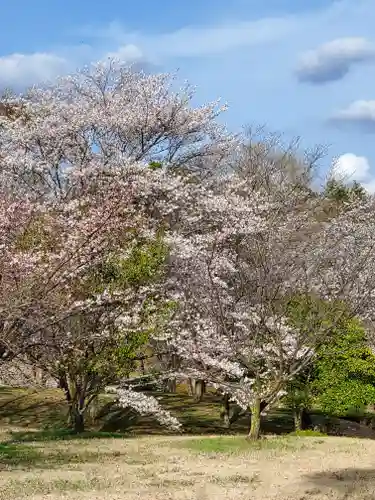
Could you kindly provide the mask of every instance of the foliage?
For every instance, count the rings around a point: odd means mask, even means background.
[[[312,389],[320,408],[327,413],[334,415],[342,415],[352,408],[360,409],[375,401],[375,356],[367,342],[365,331],[358,321],[352,320],[346,323],[345,329],[339,329],[329,343],[323,345],[320,349],[314,369],[314,379],[312,385]]]
[[[346,185],[344,182],[333,179],[329,179],[325,187],[325,196],[329,199],[342,203],[347,203],[360,200],[364,200],[366,197],[366,191],[359,183],[355,181],[350,185]]]
[[[285,404],[296,412],[310,409],[314,406],[318,406],[322,412],[332,415],[341,416],[355,409],[359,411],[375,401],[375,356],[368,344],[366,332],[358,320],[349,318],[346,312],[342,317],[341,322],[331,326],[330,334],[317,348],[313,364],[307,367],[288,386],[288,393],[283,400]]]

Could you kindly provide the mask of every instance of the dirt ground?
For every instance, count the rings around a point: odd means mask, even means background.
[[[369,500],[375,498],[375,441],[342,437],[299,437],[269,438],[255,447],[246,443],[243,437],[143,437],[124,439],[81,439],[73,440],[20,442],[8,434],[4,434],[0,448],[0,500],[27,499],[32,500],[50,499],[91,500],[170,500],[261,500],[273,499],[284,500],[351,499]]]

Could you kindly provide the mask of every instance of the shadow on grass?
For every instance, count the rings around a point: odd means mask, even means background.
[[[62,467],[64,465],[70,465],[84,463],[100,463],[105,460],[112,459],[121,455],[118,451],[112,453],[108,452],[103,453],[84,450],[76,453],[69,450],[61,450],[57,449],[49,450],[44,449],[33,446],[12,442],[4,442],[0,444],[0,470],[20,470],[43,469],[53,469]]]
[[[375,482],[375,469],[354,468],[330,470],[304,476],[306,477],[304,478],[320,490],[323,489],[331,489],[338,491],[342,500],[351,499],[355,494],[360,494],[361,500],[374,500]]]
[[[10,433],[11,438],[10,443],[16,444],[20,443],[35,442],[60,441],[103,439],[110,439],[112,438],[123,439],[129,435],[124,433],[93,431],[88,431],[78,434],[69,429],[54,429],[52,430],[30,431],[19,431]]]
[[[26,426],[30,425],[53,426],[62,426],[66,423],[67,417],[66,405],[63,398],[61,391],[55,390],[32,390],[12,388],[0,387],[0,419],[7,424]]]
[[[89,414],[87,418],[87,427],[91,432],[87,432],[80,436],[74,435],[70,430],[46,431],[31,434],[27,429],[65,429],[67,421],[67,406],[62,391],[54,389],[32,390],[0,387],[0,424],[4,426],[15,426],[26,429],[22,436],[30,441],[41,441],[69,439],[88,439],[92,438],[143,435],[170,435],[174,433],[160,425],[153,417],[140,416],[130,409],[118,407],[112,398],[101,394],[98,404],[98,412],[94,420]],[[157,397],[161,405],[179,419],[183,426],[183,434],[189,435],[226,434],[246,434],[249,427],[250,417],[248,412],[244,414],[228,429],[224,427],[220,416],[221,398],[210,392],[204,395],[203,400],[197,403],[186,393],[180,392],[173,394],[150,391],[150,395]],[[262,433],[282,435],[294,431],[294,425],[291,413],[284,409],[274,410],[262,419]],[[336,419],[331,428],[326,430],[328,434],[375,439],[374,430],[362,424],[341,419]],[[316,412],[311,415],[314,427],[323,428],[325,418]]]

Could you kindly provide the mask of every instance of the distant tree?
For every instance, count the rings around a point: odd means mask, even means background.
[[[367,195],[365,190],[359,183],[355,181],[350,185],[344,183],[344,182],[332,178],[328,180],[324,190],[324,195],[329,199],[335,201],[339,203],[348,203],[365,199]]]

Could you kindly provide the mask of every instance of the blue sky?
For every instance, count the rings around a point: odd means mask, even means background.
[[[85,0],[13,0],[2,5],[0,40],[0,87],[12,86],[17,88],[70,71],[86,63],[112,54],[131,62],[141,61],[157,71],[179,71],[180,77],[198,86],[197,102],[210,101],[220,97],[229,104],[229,110],[224,119],[231,130],[237,130],[243,125],[265,125],[271,130],[283,132],[288,136],[300,135],[306,147],[321,143],[330,145],[329,157],[342,156],[338,167],[344,174],[352,174],[375,192],[375,15],[374,0],[268,0],[264,2],[249,0],[201,0],[179,1],[173,0],[127,2],[123,0],[96,2]],[[326,158],[323,168],[330,162]]]

